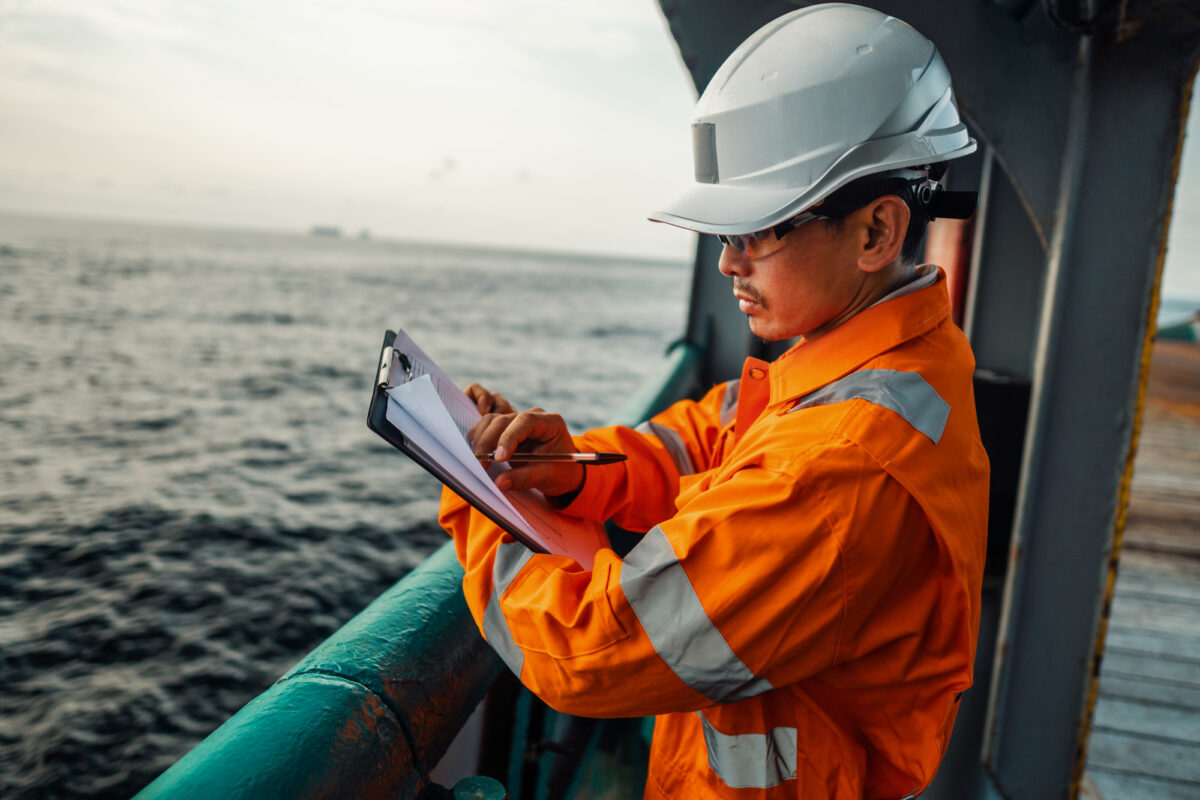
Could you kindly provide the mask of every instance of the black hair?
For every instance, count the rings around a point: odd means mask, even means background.
[[[900,257],[904,264],[914,264],[923,256],[925,240],[928,224],[931,220],[924,212],[924,208],[914,208],[915,203],[907,197],[903,197],[910,210],[910,218],[903,243],[901,248]]]
[[[866,176],[836,190],[811,212],[840,224],[846,216],[882,196],[892,194],[904,201],[910,212],[910,218],[900,252],[900,259],[907,264],[914,264],[922,254],[927,227],[932,218],[928,205],[931,194],[923,180],[914,180],[898,177]]]

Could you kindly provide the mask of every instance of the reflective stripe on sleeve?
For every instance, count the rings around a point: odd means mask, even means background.
[[[719,420],[721,427],[724,427],[731,423],[736,417],[738,395],[740,384],[740,378],[727,382],[720,411]]]
[[[518,541],[500,544],[495,558],[493,573],[493,591],[484,613],[483,628],[487,641],[515,675],[519,678],[523,667],[523,654],[513,637],[507,621],[500,607],[500,598],[534,553]]]
[[[700,712],[696,712],[702,721],[709,765],[723,782],[732,788],[769,788],[796,778],[797,750],[797,729],[792,727],[776,727],[765,733],[756,733],[729,735],[718,732]]]
[[[734,652],[707,615],[670,543],[661,529],[655,525],[624,558],[620,576],[621,588],[657,653],[680,679],[691,688],[716,702],[732,702],[760,694],[774,688],[767,680],[754,674]]]
[[[680,476],[694,474],[696,470],[681,436],[674,430],[666,426],[648,420],[634,428],[637,432],[647,435],[652,435],[659,439],[667,449]]]
[[[850,374],[801,398],[788,412],[811,407],[834,404],[854,399],[862,399],[895,412],[936,444],[943,433],[951,408],[919,373],[882,369],[865,369]]]

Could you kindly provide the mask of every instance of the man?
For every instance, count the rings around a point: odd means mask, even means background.
[[[474,447],[504,460],[515,451],[620,451],[629,458],[618,466],[542,464],[516,467],[497,479],[502,486],[539,488],[571,515],[648,532],[623,559],[601,550],[590,571],[564,556],[535,555],[448,493],[441,512],[466,571],[463,590],[482,631],[523,683],[557,709],[582,716],[657,716],[646,796],[653,798],[901,798],[915,795],[931,781],[948,742],[960,695],[971,683],[985,545],[988,468],[975,421],[970,347],[950,319],[945,277],[935,267],[913,265],[927,219],[966,211],[954,196],[935,188],[944,162],[974,150],[956,111],[945,66],[930,42],[905,24],[868,9],[834,3],[795,11],[765,26],[729,57],[699,101],[694,132],[697,184],[657,220],[723,237],[722,270],[753,333],[769,341],[803,337],[773,364],[748,358],[739,379],[715,387],[699,401],[681,401],[636,430],[614,426],[571,438],[561,418],[535,409],[517,415],[502,397],[474,384],[468,391],[486,415],[471,433]]]

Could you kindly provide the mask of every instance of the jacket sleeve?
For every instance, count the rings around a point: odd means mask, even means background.
[[[653,528],[622,562],[609,550],[600,551],[590,572],[566,557],[533,554],[452,495],[443,499],[441,522],[451,533],[465,570],[464,589],[470,609],[486,638],[526,686],[560,711],[587,716],[633,716],[692,710],[747,698],[815,674],[838,661],[853,630],[908,577],[895,564],[903,537],[879,529],[893,527],[912,498],[861,452],[842,447],[840,453],[820,453],[821,472],[806,476],[792,464],[754,466],[737,470],[697,492],[671,517]],[[889,574],[885,580],[869,575],[847,578],[846,549],[868,550],[866,568]],[[846,541],[851,528],[872,531],[870,548],[859,548]],[[828,503],[830,493],[846,490],[852,483],[853,501]]]
[[[730,420],[737,394],[737,380],[713,387],[700,401],[681,400],[636,428],[618,426],[596,429],[574,438],[579,451],[621,452],[627,456],[626,462],[587,470],[584,488],[563,512],[579,518],[600,522],[612,520],[627,530],[643,532],[673,514],[681,480],[708,468],[723,427]]]

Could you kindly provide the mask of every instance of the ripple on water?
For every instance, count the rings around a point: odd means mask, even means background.
[[[0,717],[6,721],[0,732],[0,797],[129,797],[274,680],[302,654],[325,638],[445,539],[432,523],[404,530],[384,530],[359,526],[335,529],[318,526],[285,527],[271,521],[182,514],[147,505],[116,508],[89,525],[50,532],[14,529],[0,532],[0,660]]]

